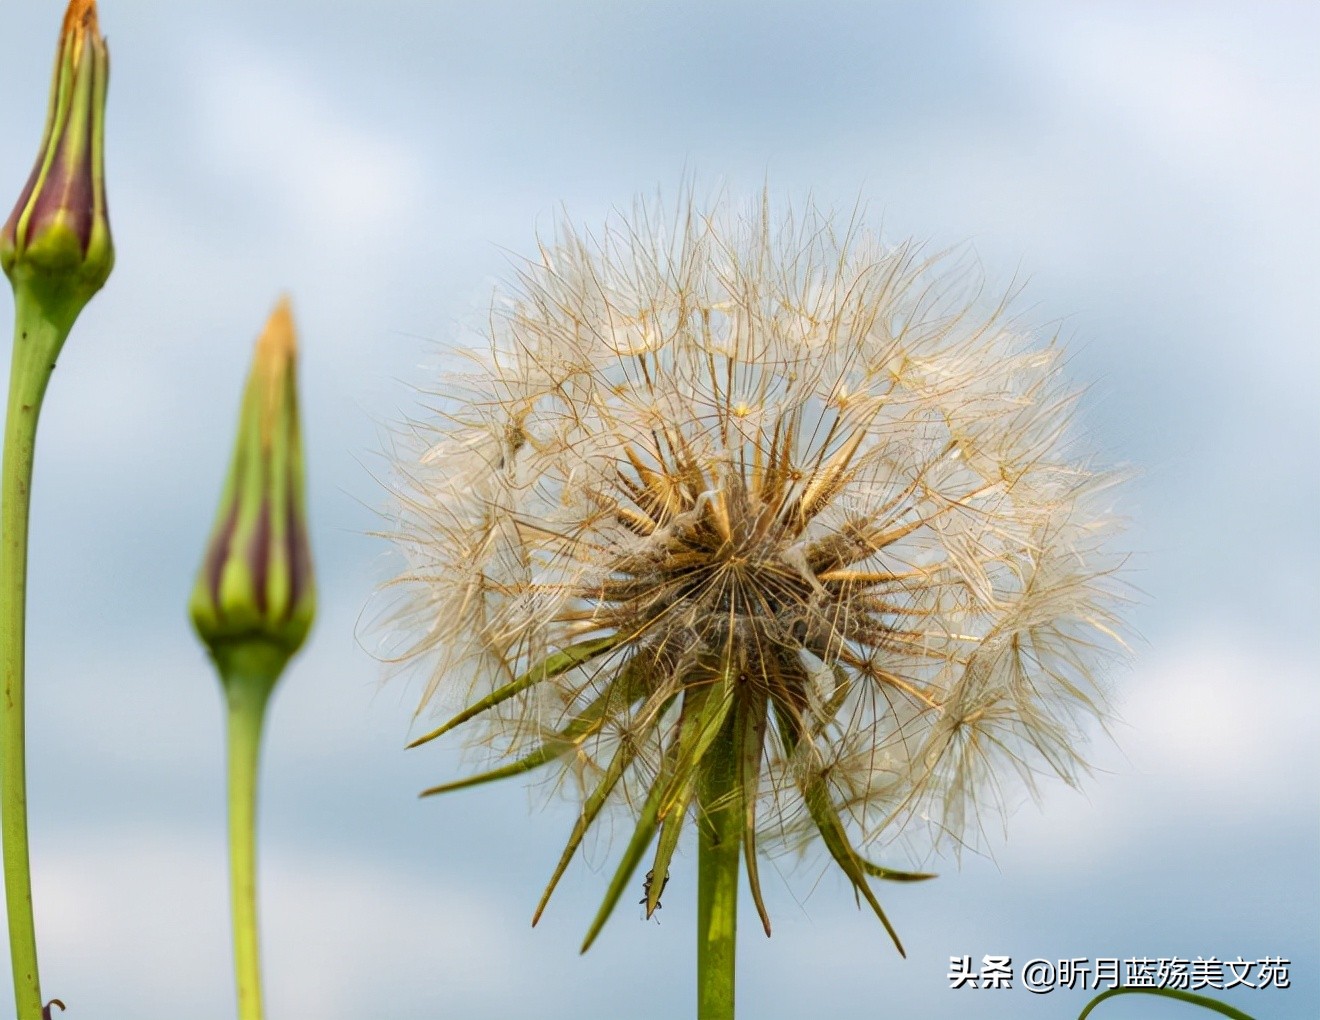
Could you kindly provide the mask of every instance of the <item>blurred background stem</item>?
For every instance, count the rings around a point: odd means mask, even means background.
[[[16,1009],[19,1020],[40,1020],[42,1012],[30,875],[25,756],[25,617],[30,494],[37,426],[41,405],[56,357],[68,333],[68,328],[50,321],[23,288],[16,291],[15,331],[3,449],[3,478],[0,512],[3,522],[3,545],[0,549],[0,612],[2,619],[4,685],[2,765],[0,769],[0,818],[3,834],[4,882]]]
[[[260,747],[267,703],[287,655],[263,643],[254,642],[216,651],[216,660],[225,692],[227,712],[229,826],[233,944],[239,1020],[259,1020],[263,1016],[256,883],[256,816]]]

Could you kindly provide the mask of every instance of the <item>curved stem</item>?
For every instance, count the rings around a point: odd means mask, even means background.
[[[732,713],[704,758],[698,788],[699,821],[698,882],[698,943],[697,948],[698,1020],[730,1020],[734,1019],[737,897],[744,812],[738,776],[734,718]]]
[[[25,742],[25,622],[29,513],[36,431],[41,405],[56,357],[69,331],[49,321],[19,287],[16,291],[16,321],[4,439],[0,489],[0,518],[3,524],[3,543],[0,547],[0,633],[4,691],[0,727],[0,828],[2,832],[5,894],[16,1012],[20,1020],[41,1020],[42,1010],[31,887],[26,787]]]
[[[260,1020],[263,1015],[256,882],[256,818],[260,747],[266,707],[282,662],[272,668],[261,653],[265,649],[259,644],[239,646],[216,658],[227,700],[228,796],[232,915],[235,973],[239,1020]]]
[[[1167,988],[1121,987],[1104,991],[1089,1002],[1080,1015],[1078,1020],[1085,1020],[1100,1003],[1115,996],[1127,994],[1142,994],[1157,995],[1182,1001],[1204,1008],[1235,1020],[1254,1020],[1248,1014],[1217,1000],[1190,992]]]

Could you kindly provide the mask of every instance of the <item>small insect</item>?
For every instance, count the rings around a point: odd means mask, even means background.
[[[645,906],[650,898],[653,885],[655,880],[653,870],[647,872],[644,883],[644,895],[639,903]],[[663,894],[665,888],[669,880],[668,871],[661,881],[659,893],[656,898],[656,910],[660,909],[661,905],[659,897]]]

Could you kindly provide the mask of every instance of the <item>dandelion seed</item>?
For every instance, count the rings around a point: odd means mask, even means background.
[[[997,309],[981,315],[962,280],[911,244],[887,249],[860,227],[814,211],[775,219],[765,201],[748,214],[722,199],[707,213],[684,201],[668,212],[644,203],[596,236],[567,227],[519,272],[512,298],[493,313],[483,370],[449,392],[442,417],[416,426],[425,448],[400,465],[397,540],[409,559],[394,620],[410,657],[431,663],[426,696],[469,706],[425,739],[482,716],[484,738],[510,763],[427,792],[455,789],[557,763],[582,782],[582,810],[535,916],[607,803],[630,804],[636,827],[587,938],[590,945],[649,849],[652,875],[665,875],[684,824],[695,818],[703,860],[722,857],[724,870],[700,864],[698,904],[717,904],[741,858],[767,934],[757,862],[763,843],[819,840],[896,941],[868,879],[925,879],[871,863],[862,848],[900,838],[930,849],[978,841],[983,812],[1010,777],[1079,776],[1081,731],[1104,707],[1094,666],[1118,626],[1104,491],[1112,480],[1075,457],[1066,433],[1074,397],[1059,379],[1059,348],[1037,346]],[[663,882],[647,881],[645,905],[653,913]]]

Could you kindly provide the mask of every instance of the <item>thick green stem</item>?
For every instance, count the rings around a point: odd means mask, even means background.
[[[735,990],[736,922],[741,842],[744,820],[742,793],[739,783],[733,714],[703,760],[698,789],[699,821],[697,950],[698,1020],[734,1020]]]
[[[235,971],[239,1020],[259,1020],[263,1016],[256,886],[256,815],[260,747],[266,706],[284,660],[271,654],[264,642],[237,646],[217,654],[217,663],[225,689],[227,705],[228,779],[231,894]]]
[[[41,1020],[42,1010],[31,887],[27,810],[25,752],[25,615],[30,494],[37,425],[41,405],[55,360],[68,332],[67,326],[50,322],[20,288],[16,293],[16,322],[4,439],[0,510],[3,527],[3,543],[0,547],[0,638],[3,642],[3,721],[0,725],[0,827],[2,831],[5,893],[16,1011],[20,1020]]]

